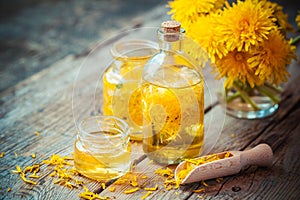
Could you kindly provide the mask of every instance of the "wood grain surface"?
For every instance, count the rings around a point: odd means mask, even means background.
[[[110,61],[108,48],[120,37],[116,36],[98,44],[90,51],[77,56],[67,56],[46,69],[34,75],[0,94],[1,115],[0,152],[6,152],[0,160],[0,199],[79,199],[78,195],[83,189],[70,189],[53,183],[53,178],[49,177],[50,170],[43,165],[40,173],[41,177],[35,186],[26,184],[15,174],[10,173],[18,164],[22,167],[41,162],[53,154],[66,155],[71,155],[73,151],[73,145],[76,138],[76,123],[84,117],[101,113],[101,88],[97,87],[106,63]],[[149,187],[159,184],[159,189],[152,194],[149,199],[289,199],[300,199],[300,173],[300,147],[299,143],[300,135],[299,119],[300,115],[300,62],[296,61],[290,67],[291,75],[290,82],[286,84],[278,112],[271,117],[259,120],[243,120],[224,115],[221,106],[212,101],[205,117],[208,128],[209,134],[218,138],[217,143],[210,152],[219,152],[227,150],[244,150],[255,146],[260,143],[268,143],[274,151],[274,162],[271,168],[259,168],[255,166],[249,166],[236,175],[226,177],[219,183],[214,180],[207,180],[208,187],[204,186],[200,183],[194,183],[169,191],[164,188],[162,179],[153,172],[162,166],[149,160],[143,153],[141,149],[141,144],[133,145],[136,165],[134,169],[138,176],[147,175],[147,179],[139,183]],[[86,182],[90,190],[113,199],[140,199],[146,192],[141,190],[133,194],[127,195],[122,192],[132,187],[127,184],[118,186],[113,181],[107,182],[108,189],[102,189],[101,183],[81,177]],[[166,8],[158,7],[146,14],[147,21],[140,21],[139,26],[146,27],[159,25],[164,20]],[[194,189],[204,188],[205,192],[195,194]],[[116,192],[110,192],[109,187],[116,187]],[[31,157],[32,152],[36,154],[36,159]],[[35,131],[41,132],[39,136],[35,135]],[[145,36],[143,32],[135,36]],[[207,82],[214,81],[208,78]],[[10,193],[6,190],[11,187]],[[300,52],[298,47],[297,56]]]

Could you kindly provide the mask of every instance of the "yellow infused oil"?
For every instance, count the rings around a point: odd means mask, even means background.
[[[75,167],[79,173],[85,176],[98,181],[109,180],[119,177],[130,171],[131,163],[131,144],[129,141],[128,132],[128,128],[127,124],[124,131],[122,125],[117,123],[121,122],[125,124],[124,121],[118,121],[118,118],[110,116],[97,116],[87,120],[89,120],[86,124],[85,131],[83,131],[81,127],[75,144],[74,151],[74,163]]]
[[[102,180],[108,180],[116,178],[121,176],[125,174],[130,168],[130,156],[131,152],[130,143],[128,143],[128,147],[119,151],[103,152],[97,152],[97,150],[93,151],[92,152],[91,148],[87,149],[81,144],[76,143],[75,145],[74,158],[75,162],[74,163],[77,170],[83,175],[92,179],[101,181]],[[101,132],[96,134],[102,134]]]
[[[139,81],[141,77],[142,67],[145,63],[147,58],[136,58],[135,57],[134,61],[127,60],[121,65],[120,75],[116,76],[113,68],[109,68],[104,74],[103,81],[103,113],[106,115],[111,115],[116,116],[123,119],[127,121],[131,128],[133,133],[139,134],[142,124],[141,99],[141,95],[139,85]],[[136,134],[132,136],[137,136]]]
[[[123,41],[115,44],[112,53],[116,60],[112,64],[105,72],[103,76],[103,115],[109,115],[116,116],[124,120],[129,124],[131,137],[132,140],[142,140],[142,124],[141,97],[140,82],[143,68],[148,60],[156,51],[155,46],[156,44],[146,40],[136,40],[130,41]]]
[[[204,84],[200,75],[195,70],[184,65],[168,65],[160,67],[153,77],[144,76],[142,88],[143,116],[144,116],[143,129],[144,134],[143,147],[144,152],[152,159],[162,163],[169,163],[167,164],[177,163],[186,158],[192,158],[198,156],[202,151],[204,135]]]

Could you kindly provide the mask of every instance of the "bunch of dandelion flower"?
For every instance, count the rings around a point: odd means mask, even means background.
[[[300,11],[298,11],[298,13],[295,19],[296,22],[298,27],[298,32],[300,32]],[[300,41],[300,35],[298,35],[298,36],[294,38],[292,44],[295,45]]]
[[[189,31],[186,33],[205,49],[211,59],[213,71],[218,74],[217,78],[226,78],[224,85],[227,89],[233,88],[240,93],[243,100],[251,104],[255,110],[260,109],[247,97],[247,92],[253,88],[263,90],[264,84],[277,85],[288,80],[289,74],[285,66],[291,63],[291,59],[296,59],[295,52],[295,47],[291,45],[291,41],[285,40],[286,32],[293,31],[293,27],[287,21],[287,16],[280,5],[266,0],[249,0],[241,1],[239,0],[231,5],[227,2],[224,3],[225,7],[222,9],[216,5],[209,8],[219,8],[209,10],[205,15],[193,14],[193,20],[189,21]],[[172,9],[170,13],[173,14],[173,18],[177,20],[183,20],[185,24],[191,17],[183,14],[184,10],[180,10],[179,5],[171,2],[169,4]],[[278,104],[278,99],[274,98],[272,94],[266,93],[265,95],[269,96],[272,101]],[[191,10],[196,9],[196,5],[189,9]],[[198,6],[197,10],[202,10]]]
[[[209,13],[213,13],[223,7],[225,0],[176,0],[169,2],[169,6],[171,9],[168,13],[168,14],[172,14],[172,18],[175,20],[180,21],[181,25],[186,29],[184,30],[189,30],[190,26],[197,21],[199,17],[208,15]]]
[[[299,29],[300,29],[300,12],[299,10],[295,20]]]
[[[277,3],[264,0],[262,2],[262,7],[267,9],[271,9],[273,11],[273,15],[276,19],[276,22],[275,22],[278,27],[278,28],[283,35],[286,35],[287,32],[294,32],[295,30],[293,26],[288,22],[288,16],[287,14],[283,12],[283,7]]]

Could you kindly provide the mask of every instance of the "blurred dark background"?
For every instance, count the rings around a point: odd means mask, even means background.
[[[148,0],[146,1],[136,0],[41,0],[1,0],[0,25],[0,92],[35,73],[47,67],[68,55],[76,55],[87,50],[91,45],[100,40],[109,37],[121,29],[131,26],[136,18],[157,6],[164,6],[167,1],[155,0]]]
[[[158,6],[165,6],[168,1],[164,0],[73,0],[0,0],[0,92],[16,84],[20,81],[45,68],[68,55],[77,55],[85,51],[99,40],[107,38],[121,29],[132,26],[137,18],[143,18],[143,14]],[[284,10],[289,14],[289,22],[295,25],[294,19],[299,8],[299,2],[288,0],[275,0],[279,3],[284,6]]]

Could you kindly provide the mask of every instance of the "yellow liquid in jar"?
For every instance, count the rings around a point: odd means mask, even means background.
[[[186,158],[192,158],[198,156],[202,151],[204,135],[204,83],[200,75],[194,70],[183,65],[163,66],[156,74],[154,79],[152,76],[150,81],[146,75],[142,88],[143,94],[142,98],[143,104],[144,127],[143,131],[144,133],[143,148],[144,152],[152,159],[162,163],[172,164],[177,163]]]
[[[142,140],[142,126],[143,120],[141,102],[141,94],[140,83],[143,67],[146,63],[146,61],[150,58],[146,56],[144,57],[137,57],[131,58],[123,62],[123,64],[121,65],[119,74],[116,74],[113,67],[108,68],[108,70],[104,73],[103,82],[103,114],[115,116],[125,120],[128,124],[130,128],[130,138],[133,140]]]
[[[105,151],[101,150],[102,151],[96,151],[98,150],[91,147],[87,146],[89,147],[84,146],[78,139],[75,143],[74,158],[74,163],[75,167],[79,173],[87,177],[95,180],[100,181],[110,180],[121,176],[130,171],[131,163],[130,159],[131,157],[131,145],[129,142],[127,148],[121,149],[122,148],[115,149],[112,144],[109,149],[108,146]]]

